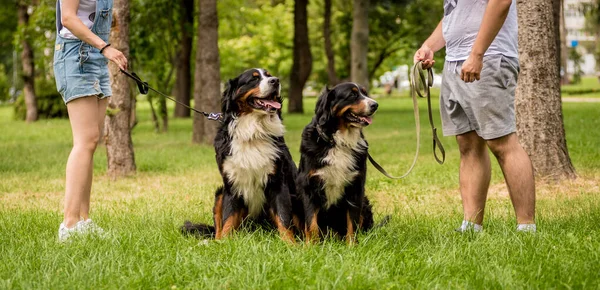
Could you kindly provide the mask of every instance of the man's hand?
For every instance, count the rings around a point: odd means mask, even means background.
[[[127,60],[123,53],[120,51],[116,49],[109,46],[105,48],[102,54],[109,60],[113,62],[122,70],[127,70]]]
[[[434,53],[432,49],[425,45],[424,45],[419,49],[415,52],[414,59],[413,58],[414,63],[417,63],[418,61],[422,61],[422,68],[425,69],[431,68],[434,65],[435,61],[433,58]]]
[[[461,78],[464,82],[468,83],[473,82],[476,80],[480,80],[480,74],[482,70],[483,64],[483,55],[477,55],[472,53],[464,62],[462,66],[461,73]]]

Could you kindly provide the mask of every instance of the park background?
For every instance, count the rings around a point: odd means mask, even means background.
[[[405,179],[393,182],[369,167],[366,191],[373,201],[376,220],[391,214],[390,224],[358,237],[360,243],[352,248],[332,239],[315,246],[286,246],[274,233],[259,231],[242,232],[223,242],[203,241],[181,235],[178,230],[185,219],[210,223],[213,193],[220,180],[211,143],[215,125],[157,95],[138,95],[135,86],[111,69],[118,82],[105,125],[118,136],[107,134],[95,156],[91,217],[109,232],[108,239],[88,239],[60,245],[55,237],[62,215],[65,163],[71,147],[71,134],[64,104],[55,89],[52,62],[55,33],[55,0],[3,0],[0,6],[0,261],[0,288],[209,288],[317,288],[322,289],[425,288],[598,288],[600,277],[600,247],[598,227],[600,223],[600,132],[600,88],[595,60],[600,32],[600,7],[597,1],[541,0],[516,2],[519,8],[521,73],[517,97],[518,133],[536,168],[538,234],[516,234],[512,207],[499,167],[494,163],[483,234],[458,235],[452,231],[462,219],[458,179],[458,151],[453,137],[442,138],[449,158],[443,166],[433,160],[426,120],[421,123],[424,138],[416,169]],[[312,116],[316,95],[326,86],[350,80],[365,84],[381,106],[372,125],[364,130],[372,153],[393,175],[406,171],[415,150],[414,122],[403,69],[412,63],[412,56],[443,15],[443,1],[327,0],[183,0],[179,1],[115,0],[116,27],[110,41],[129,56],[130,68],[156,88],[199,109],[217,111],[223,82],[250,67],[264,67],[283,82],[285,136],[295,161],[299,160],[300,133]],[[443,51],[436,55],[438,71],[444,58]],[[434,87],[434,109],[440,91]],[[426,114],[424,100],[420,100],[421,115]]]

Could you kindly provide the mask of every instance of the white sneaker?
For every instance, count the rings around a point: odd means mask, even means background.
[[[516,230],[516,231],[521,232],[536,233],[536,224],[518,224]]]
[[[63,242],[67,241],[70,237],[76,235],[85,234],[86,231],[84,226],[83,221],[79,221],[71,228],[67,228],[65,224],[63,223],[60,224],[58,234],[58,238],[59,242]]]
[[[482,232],[483,228],[482,225],[477,224],[464,220],[463,221],[460,227],[455,229],[455,231],[460,233],[471,232],[476,232],[474,233]]]
[[[105,233],[105,231],[90,219],[89,219],[82,221],[83,226],[86,232],[90,232],[88,233],[93,234],[100,236],[103,236]]]

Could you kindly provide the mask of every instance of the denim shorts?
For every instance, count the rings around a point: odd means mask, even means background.
[[[57,90],[61,95],[65,104],[75,99],[90,96],[95,96],[100,99],[111,96],[112,94],[108,69],[108,60],[101,54],[99,50],[79,40],[73,39],[65,39],[64,42],[56,43],[55,47],[54,64],[54,71]]]
[[[483,139],[490,140],[505,136],[516,131],[516,125],[514,101],[515,91],[519,69],[518,59],[497,55],[484,56],[480,80],[471,83],[467,83],[459,79],[463,61],[445,61],[440,99],[440,110],[444,136],[458,135],[474,131]]]

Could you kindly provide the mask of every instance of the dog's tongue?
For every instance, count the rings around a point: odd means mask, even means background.
[[[281,108],[281,104],[278,102],[270,100],[262,100],[262,101],[266,106],[270,106],[276,109],[280,109]]]
[[[360,119],[370,125],[372,122],[372,118],[368,116],[363,116],[365,117],[360,117]]]

